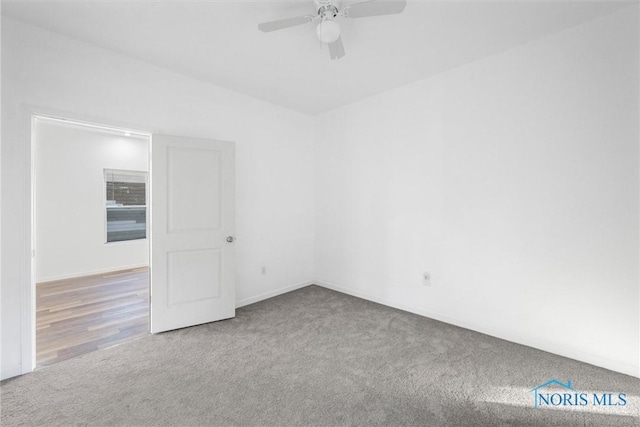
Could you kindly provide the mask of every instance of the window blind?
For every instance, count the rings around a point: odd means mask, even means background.
[[[147,172],[104,169],[106,195],[106,242],[112,242],[142,239],[146,238],[146,202]]]

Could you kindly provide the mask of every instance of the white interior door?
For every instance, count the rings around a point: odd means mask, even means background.
[[[235,203],[235,148],[233,142],[228,142],[162,135],[153,135],[151,160],[151,332],[155,333],[235,317],[234,261]]]

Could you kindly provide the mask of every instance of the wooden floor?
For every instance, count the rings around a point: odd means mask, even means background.
[[[38,283],[36,293],[36,359],[37,367],[42,367],[86,353],[118,344],[128,340],[148,334],[149,300],[149,277],[148,268],[141,268],[64,280]]]

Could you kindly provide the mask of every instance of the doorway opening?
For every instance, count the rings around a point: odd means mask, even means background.
[[[41,116],[33,116],[34,142],[34,269],[35,291],[35,366],[39,368],[149,334],[149,311],[150,208],[149,197],[150,134]]]

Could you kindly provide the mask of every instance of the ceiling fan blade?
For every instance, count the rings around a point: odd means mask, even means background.
[[[291,18],[282,19],[268,22],[262,23],[258,25],[258,29],[263,32],[269,32],[287,28],[311,22],[317,17],[308,15],[306,16],[302,16]]]
[[[345,54],[345,52],[341,37],[339,37],[335,42],[328,44],[330,56],[332,60],[338,59],[342,58]]]
[[[341,10],[344,16],[352,18],[358,18],[401,13],[405,8],[406,4],[406,0],[394,1],[384,1],[371,0],[363,2],[357,3],[345,7]]]

